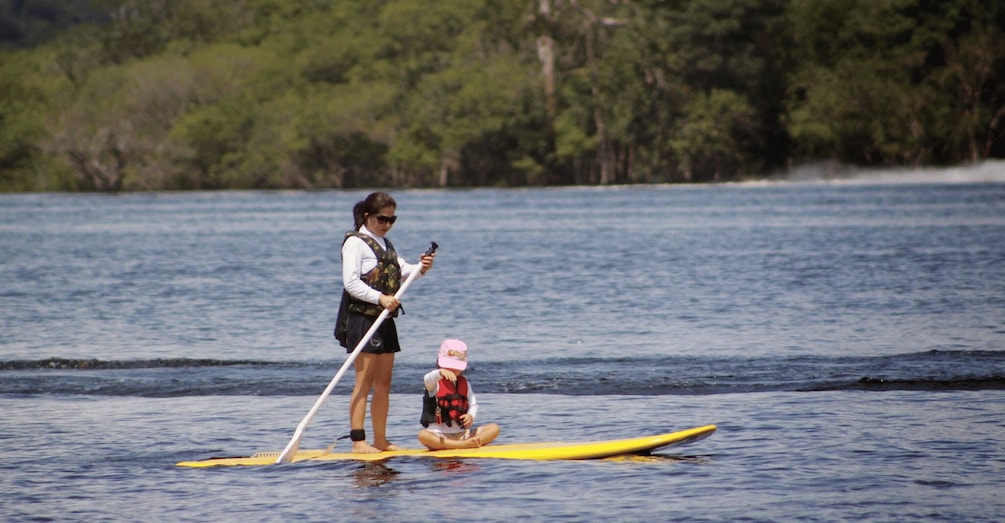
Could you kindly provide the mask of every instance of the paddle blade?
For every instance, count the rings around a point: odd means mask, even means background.
[[[303,431],[298,428],[291,440],[279,455],[276,461],[277,464],[288,463],[292,462],[293,458],[297,454],[301,440],[302,440]]]

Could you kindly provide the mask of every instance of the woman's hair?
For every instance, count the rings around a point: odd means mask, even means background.
[[[353,209],[353,213],[356,231],[364,224],[367,215],[377,215],[381,209],[388,206],[397,207],[396,201],[388,194],[384,192],[373,192],[364,199],[356,203]]]

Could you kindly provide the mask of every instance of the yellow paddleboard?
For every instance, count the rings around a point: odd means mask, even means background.
[[[615,440],[571,443],[567,442],[554,442],[490,445],[478,448],[430,451],[425,449],[409,449],[371,454],[353,453],[338,453],[325,450],[301,450],[293,457],[292,462],[309,461],[313,462],[343,460],[370,461],[381,461],[398,457],[469,458],[532,460],[576,460],[605,458],[614,456],[646,454],[661,448],[695,442],[711,435],[717,429],[714,424],[665,434]],[[176,466],[189,467],[239,466],[274,465],[281,452],[262,452],[249,457],[211,458],[203,460],[178,462]]]

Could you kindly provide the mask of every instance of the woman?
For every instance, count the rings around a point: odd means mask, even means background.
[[[396,201],[385,192],[374,192],[355,205],[353,210],[355,229],[346,233],[341,250],[344,287],[335,334],[348,353],[352,352],[380,314],[385,309],[392,311],[365,345],[354,362],[355,384],[350,401],[350,435],[354,452],[370,453],[399,449],[385,437],[395,353],[401,351],[394,322],[400,303],[394,296],[403,281],[417,269],[422,275],[432,267],[435,254],[423,255],[419,264],[410,264],[398,256],[392,244],[385,236],[396,221]],[[373,445],[367,443],[364,427],[368,395],[372,389],[371,416],[373,432]]]

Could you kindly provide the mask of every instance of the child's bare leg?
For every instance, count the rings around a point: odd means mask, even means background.
[[[472,430],[471,438],[477,441],[479,446],[490,444],[492,442],[499,436],[501,429],[496,423],[489,423],[487,424]]]
[[[419,442],[431,450],[457,449],[470,448],[480,446],[477,442],[470,440],[456,439],[435,433],[426,429],[422,429],[418,434],[418,438]]]

